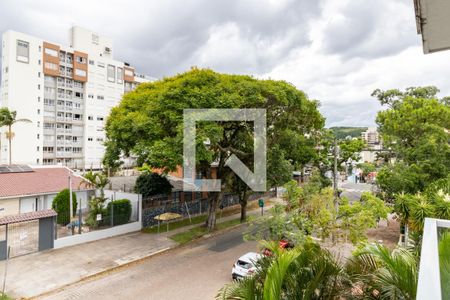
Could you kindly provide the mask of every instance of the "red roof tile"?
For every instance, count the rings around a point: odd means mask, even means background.
[[[8,198],[21,196],[53,193],[57,193],[66,188],[68,188],[68,178],[70,170],[65,167],[53,166],[51,167],[33,168],[33,172],[13,173],[0,173],[0,198]],[[92,190],[83,184],[82,183],[82,177],[79,176],[72,173],[72,188],[74,191],[79,190]]]
[[[52,209],[46,209],[48,210],[43,210],[32,212],[8,216],[1,218],[0,219],[0,225],[23,222],[28,221],[44,218],[56,216],[58,214]]]

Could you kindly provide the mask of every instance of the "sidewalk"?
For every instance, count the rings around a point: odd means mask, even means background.
[[[161,234],[150,234],[138,232],[59,249],[54,249],[43,252],[39,252],[10,259],[8,263],[6,286],[6,295],[17,298],[29,298],[76,282],[95,275],[159,253],[177,246],[178,245],[168,237],[201,225],[197,224],[180,228],[167,232],[161,230]],[[239,214],[216,219],[218,223],[238,218]],[[259,215],[260,209],[249,210],[247,215]],[[2,277],[5,269],[5,264],[3,260],[0,264],[0,273]],[[265,211],[271,207],[264,207]]]

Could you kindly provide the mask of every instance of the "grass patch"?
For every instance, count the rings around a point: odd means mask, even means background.
[[[10,297],[5,294],[2,294],[0,291],[0,300],[12,300],[14,299]]]
[[[171,222],[169,224],[169,231],[177,229],[186,226],[198,224],[206,222],[207,216],[208,215],[201,215],[190,218],[192,219],[192,224],[188,218],[182,220]],[[158,232],[158,226],[153,226],[151,227],[147,227],[142,229],[142,232],[146,233],[150,233],[154,234]],[[164,232],[167,230],[166,223],[161,223],[160,228],[160,232]]]
[[[206,227],[200,226],[201,227],[196,227],[192,228],[189,230],[175,234],[169,237],[169,238],[178,243],[182,245],[202,236],[208,233]],[[216,224],[216,228],[215,231],[219,231],[240,224],[240,219],[238,218]]]
[[[171,231],[185,226],[194,225],[198,224],[205,223],[207,219],[207,215],[201,215],[192,217],[192,224],[189,220],[189,217],[178,221],[174,221],[169,223],[169,231]],[[228,208],[225,208],[220,214],[220,209],[216,214],[217,219],[240,213],[240,206],[239,205]],[[150,227],[142,228],[142,232],[146,233],[155,234],[158,232],[158,226],[154,226]],[[248,203],[247,210],[248,211],[258,208],[258,201],[252,201]],[[161,223],[160,228],[161,233],[167,231],[166,223]],[[266,199],[265,202],[265,206],[269,206],[272,202]]]

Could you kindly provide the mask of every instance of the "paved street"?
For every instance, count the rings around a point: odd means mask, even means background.
[[[362,193],[366,191],[371,191],[372,187],[372,184],[360,183],[354,183],[346,181],[344,182],[339,183],[339,188],[343,190],[341,197],[347,197],[351,202],[356,201],[360,199]]]
[[[214,237],[190,244],[184,247],[167,252],[128,267],[94,279],[69,286],[54,294],[48,295],[39,299],[151,299],[181,299],[185,300],[194,299],[213,299],[220,287],[231,280],[230,273],[232,265],[239,256],[249,251],[257,250],[257,242],[245,242],[241,239],[244,226],[240,227]]]

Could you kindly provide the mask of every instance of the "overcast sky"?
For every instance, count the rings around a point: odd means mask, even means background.
[[[437,85],[441,90],[441,95],[450,95],[450,51],[427,55],[422,53],[420,36],[416,34],[413,0],[198,0],[96,1],[92,0],[64,1],[12,1],[0,0],[0,32],[10,29],[31,34],[53,42],[68,44],[68,31],[72,24],[87,28],[114,39],[115,58],[129,62],[136,67],[138,72],[159,78],[188,70],[191,66],[208,67],[220,72],[250,74],[257,77],[287,80],[308,93],[310,98],[320,100],[322,113],[326,116],[328,126],[344,125],[357,126],[373,125],[376,112],[380,109],[376,100],[369,95],[376,88],[386,89],[422,85]]]

